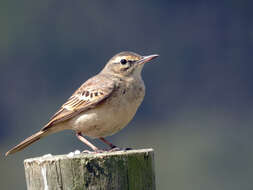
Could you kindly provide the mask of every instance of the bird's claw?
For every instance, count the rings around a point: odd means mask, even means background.
[[[109,152],[120,151],[125,151],[132,150],[132,148],[125,148],[121,149],[121,148],[114,146],[116,147],[111,148],[109,151]]]
[[[96,151],[95,149],[93,153],[104,153],[105,151],[106,150],[98,149]]]
[[[113,152],[122,150],[120,148],[115,146],[116,147],[114,147],[109,150],[107,151],[109,152]]]
[[[93,151],[85,150],[81,152],[84,153],[89,154],[100,153],[104,153],[105,151],[106,150],[98,149]]]
[[[88,150],[83,150],[85,151],[82,151],[82,153],[89,154],[93,152]]]
[[[132,148],[127,147],[129,148],[124,148],[123,151],[133,150],[132,149]]]

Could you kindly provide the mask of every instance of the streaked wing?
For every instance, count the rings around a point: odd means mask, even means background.
[[[42,130],[45,130],[57,123],[67,120],[75,116],[81,112],[85,111],[91,108],[92,108],[103,101],[108,98],[113,91],[114,89],[114,85],[113,81],[110,80],[103,76],[99,75],[97,75],[84,83],[67,101],[66,103],[62,105],[58,112],[56,112],[50,120],[48,124],[43,127]]]

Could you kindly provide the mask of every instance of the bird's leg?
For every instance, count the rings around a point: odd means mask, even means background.
[[[88,146],[95,152],[101,152],[103,151],[97,148],[97,147],[92,144],[86,139],[82,136],[81,132],[77,132],[79,133],[76,133],[77,138]]]
[[[110,146],[111,150],[110,148],[110,151],[116,151],[121,150],[119,148],[108,141],[104,138],[102,137],[99,138],[99,139],[109,146]]]
[[[117,147],[102,137],[99,138],[99,139],[109,146],[111,147],[109,148],[113,148],[112,149]]]

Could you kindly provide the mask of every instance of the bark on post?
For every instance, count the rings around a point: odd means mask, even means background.
[[[154,153],[153,149],[144,149],[140,150],[135,150],[99,153],[83,153],[79,154],[71,153],[67,155],[49,156],[27,159],[24,161],[26,181],[28,190],[96,190],[155,190],[155,184],[154,159]]]

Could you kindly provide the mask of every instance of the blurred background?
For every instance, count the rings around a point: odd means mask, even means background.
[[[161,56],[144,67],[143,76],[146,86],[146,96],[133,121],[122,131],[107,139],[121,147],[146,148],[155,148],[155,160],[157,189],[182,190],[186,189],[203,190],[221,189],[225,190],[252,189],[253,163],[253,130],[252,126],[253,120],[253,66],[252,61],[253,39],[253,25],[252,0],[238,1],[233,0],[211,1],[163,0],[117,1],[52,0],[36,1],[28,0],[20,1],[16,0],[12,1],[3,0],[0,4],[0,84],[1,88],[0,109],[1,126],[0,131],[0,173],[1,189],[26,189],[23,165],[23,159],[49,154],[65,154],[77,149],[81,150],[86,149],[75,137],[71,130],[58,133],[43,139],[21,152],[6,158],[2,155],[10,148],[40,129],[72,93],[77,88],[87,79],[101,70],[108,59],[118,52],[128,50],[144,55],[157,53]],[[92,143],[102,147],[101,143],[96,140]]]

